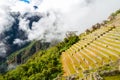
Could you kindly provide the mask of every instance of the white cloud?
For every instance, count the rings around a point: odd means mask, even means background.
[[[44,12],[52,9],[57,10],[64,12],[69,11],[72,7],[72,6],[83,2],[85,0],[73,0],[75,1],[71,0],[43,0],[43,1],[39,7],[41,7],[38,9],[42,12]]]
[[[6,48],[4,44],[5,43],[0,42],[0,56],[5,57],[6,53]]]
[[[60,16],[63,18],[63,22],[64,22],[66,26],[63,26],[70,30],[74,30],[79,31],[79,33],[83,32],[84,30],[88,28],[92,25],[98,22],[100,22],[108,17],[111,13],[120,8],[120,1],[116,0],[43,0],[43,2],[39,7],[39,11],[42,12],[46,12],[50,10],[58,11],[62,13],[64,15]]]
[[[19,39],[15,39],[13,43],[16,44],[18,44],[20,46],[24,44],[25,44],[26,41]]]
[[[19,29],[20,29],[27,32],[28,31],[30,30],[28,25],[29,21],[25,20],[27,19],[20,18]]]
[[[9,15],[10,8],[7,6],[11,5],[7,3],[7,0],[5,4],[5,1],[0,1],[0,33],[3,33],[1,32],[9,28],[8,25],[12,25],[12,22],[15,20],[10,16]]]

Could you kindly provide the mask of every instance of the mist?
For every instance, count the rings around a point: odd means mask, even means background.
[[[93,25],[99,22],[99,23],[106,19],[111,13],[119,9],[120,9],[120,1],[116,0],[29,0],[29,2],[24,2],[24,0],[1,0],[0,3],[0,48],[0,56],[5,56],[7,52],[13,52],[8,50],[12,49],[10,48],[17,47],[17,49],[18,49],[26,43],[30,41],[37,40],[42,40],[48,42],[50,42],[55,39],[61,40],[64,38],[67,31],[77,31],[77,34],[79,34],[83,32],[87,29],[91,27]]]

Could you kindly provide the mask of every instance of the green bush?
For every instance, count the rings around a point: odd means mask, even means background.
[[[111,14],[111,16],[115,16],[120,13],[120,9],[118,10],[114,13]]]

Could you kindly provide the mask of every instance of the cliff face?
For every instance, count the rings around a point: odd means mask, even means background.
[[[3,71],[14,69],[17,65],[25,63],[26,61],[27,60],[34,54],[40,50],[43,50],[48,48],[50,44],[49,42],[34,41],[32,42],[27,46],[16,52],[15,52],[8,56],[6,60],[4,58],[4,61],[2,57],[1,60],[2,58],[3,62],[1,62],[0,69],[1,72],[5,72]]]
[[[31,44],[24,48],[14,53],[7,58],[7,62],[8,64],[15,63],[19,64],[24,63],[27,59],[28,58],[31,56],[35,53],[39,51],[40,50],[41,50],[45,49],[49,47],[50,43],[45,42],[43,43],[39,42],[41,41],[34,41],[36,42],[31,42]]]

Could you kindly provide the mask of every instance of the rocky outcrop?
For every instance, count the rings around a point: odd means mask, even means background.
[[[40,41],[36,41],[36,42],[30,44],[28,47],[21,50],[17,52],[11,57],[12,56],[8,57],[7,61],[8,65],[13,63],[20,64],[25,63],[28,58],[40,50],[47,49],[49,47],[50,43],[44,42],[44,43]]]

